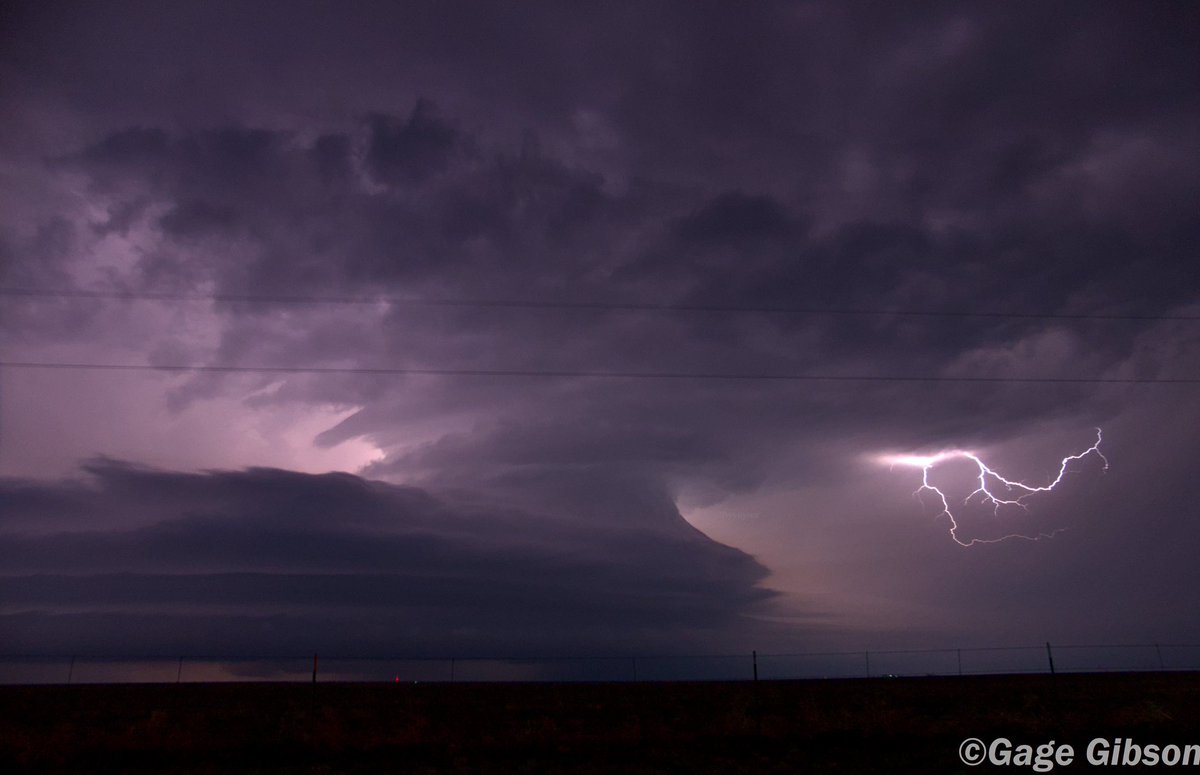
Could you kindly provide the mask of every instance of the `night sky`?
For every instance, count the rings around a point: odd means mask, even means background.
[[[2,649],[22,653],[616,654],[1200,641],[1200,435],[1200,157],[1199,6],[1185,2],[844,3],[780,3],[6,3],[0,14],[0,593]],[[969,495],[978,485],[971,460],[951,457],[928,472],[956,512],[956,534],[916,468],[887,459],[968,449],[1001,475],[1040,487],[1097,440],[1101,451],[1072,461],[1055,490],[997,509]]]

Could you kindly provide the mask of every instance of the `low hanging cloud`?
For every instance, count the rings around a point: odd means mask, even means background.
[[[6,634],[6,650],[76,651],[257,653],[273,648],[377,654],[520,654],[538,650],[677,651],[686,643],[741,642],[762,627],[753,618],[774,595],[762,584],[767,571],[743,552],[715,543],[684,522],[669,501],[633,498],[608,503],[586,515],[458,505],[421,489],[392,485],[347,474],[309,475],[270,469],[184,474],[147,469],[113,461],[95,461],[87,467],[88,479],[75,482],[4,482],[0,487],[0,550],[8,558],[0,584],[0,627]]]

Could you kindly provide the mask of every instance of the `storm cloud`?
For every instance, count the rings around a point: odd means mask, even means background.
[[[126,4],[114,13],[53,3],[17,4],[2,28],[0,107],[14,120],[0,143],[0,331],[5,362],[232,367],[223,372],[0,368],[0,539],[5,640],[31,650],[183,648],[189,640],[252,650],[314,638],[337,649],[591,650],[839,646],[1196,638],[1194,605],[1178,598],[1195,580],[1196,518],[1188,465],[1196,453],[1194,384],[1200,360],[1195,254],[1200,245],[1196,10],[1187,4],[963,3],[890,8],[864,3],[757,3],[751,6],[659,2],[619,8],[533,3],[514,10],[468,4]],[[933,504],[912,498],[921,471],[880,465],[881,455],[975,449],[1010,474],[1042,484],[1100,428],[1109,469],[1082,460],[1059,489],[1020,513],[971,511],[963,531],[979,538],[1058,531],[1053,539],[958,547]],[[946,469],[953,490],[971,483]]]
[[[0,590],[10,648],[121,650],[155,654],[203,647],[218,653],[254,653],[264,646],[246,633],[281,625],[294,641],[283,645],[347,653],[432,654],[511,654],[536,641],[560,651],[593,647],[644,653],[678,645],[671,639],[728,629],[772,594],[759,586],[767,571],[742,552],[713,543],[681,519],[669,501],[654,503],[629,497],[610,519],[456,506],[422,491],[343,474],[313,475],[267,469],[180,475],[100,460],[87,466],[88,480],[72,483],[5,482],[2,548],[7,559]],[[199,644],[187,621],[199,616],[208,624]],[[331,631],[329,617],[342,623]]]

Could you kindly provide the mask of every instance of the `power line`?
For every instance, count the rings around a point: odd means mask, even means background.
[[[931,375],[855,375],[733,372],[658,372],[624,371],[423,368],[264,366],[159,364],[25,362],[0,362],[0,368],[59,370],[143,371],[221,373],[338,374],[423,376],[534,378],[577,378],[667,380],[789,381],[802,382],[935,382],[968,383],[1079,384],[1200,384],[1200,378],[1008,377],[986,377]]]
[[[384,303],[401,306],[553,310],[680,312],[738,314],[775,314],[853,316],[890,316],[946,318],[1023,319],[1118,321],[1200,321],[1200,315],[1157,315],[979,311],[951,310],[946,311],[913,309],[763,306],[614,302],[509,300],[495,299],[416,298],[385,295],[367,296],[313,296],[170,293],[64,289],[0,288],[0,296],[39,298],[96,299],[135,301],[164,301],[263,304],[289,304],[372,305]]]

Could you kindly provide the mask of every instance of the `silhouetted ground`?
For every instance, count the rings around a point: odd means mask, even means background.
[[[0,687],[0,772],[25,771],[218,773],[231,772],[484,772],[491,773],[828,772],[867,773],[996,771],[993,767],[967,768],[958,761],[958,745],[965,737],[1007,737],[1015,743],[1069,742],[1076,747],[1076,761],[1067,771],[1091,770],[1082,752],[1090,739],[1101,736],[1131,738],[1140,743],[1200,743],[1200,673],[833,680],[744,683],[471,684],[219,684]]]

